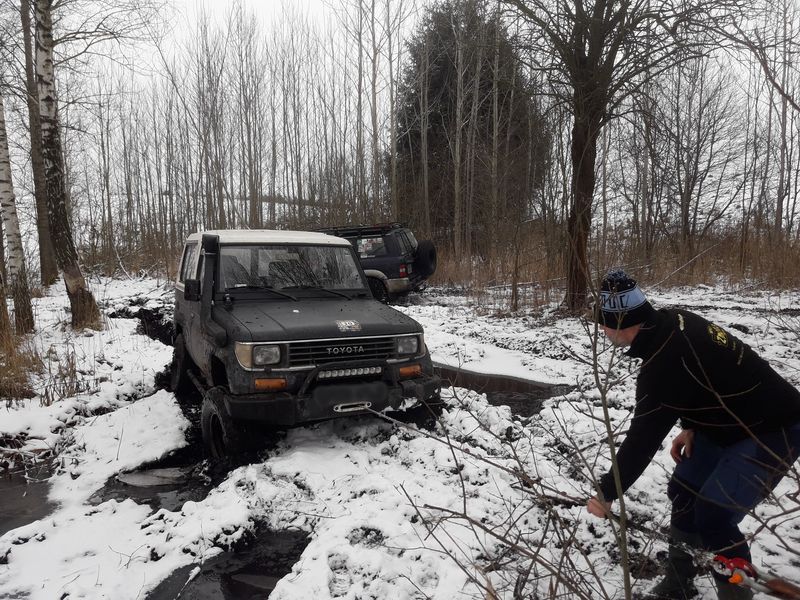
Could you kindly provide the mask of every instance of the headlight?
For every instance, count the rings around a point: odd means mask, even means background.
[[[257,366],[262,366],[276,364],[280,362],[281,355],[280,354],[280,347],[276,345],[263,345],[253,347],[253,364]]]
[[[280,345],[255,345],[237,342],[235,346],[235,354],[241,366],[247,369],[280,363],[281,358]]]
[[[419,336],[407,336],[397,338],[397,351],[399,355],[417,354],[419,347]]]

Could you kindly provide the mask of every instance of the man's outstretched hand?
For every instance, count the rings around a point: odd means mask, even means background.
[[[611,513],[611,508],[612,502],[602,501],[596,495],[587,502],[587,511],[596,517],[605,518]]]

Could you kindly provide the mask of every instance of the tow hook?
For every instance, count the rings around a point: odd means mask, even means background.
[[[361,411],[371,408],[372,402],[357,402],[355,403],[338,404],[333,407],[334,412],[341,413],[345,413]]]

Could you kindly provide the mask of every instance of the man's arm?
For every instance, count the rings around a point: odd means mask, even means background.
[[[617,464],[619,469],[622,491],[626,491],[638,478],[648,465],[664,439],[677,420],[678,415],[673,409],[667,408],[653,395],[647,395],[638,400],[628,432],[616,455]],[[608,502],[618,498],[612,469],[600,478],[599,487],[603,500]]]

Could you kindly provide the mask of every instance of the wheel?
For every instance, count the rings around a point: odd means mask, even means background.
[[[428,277],[435,272],[437,265],[437,253],[436,248],[433,242],[429,240],[424,240],[419,242],[416,253],[414,263],[415,272],[423,277]]]
[[[177,395],[187,395],[197,390],[189,377],[189,371],[195,366],[186,348],[183,334],[179,334],[175,339],[174,346],[173,360],[171,366],[170,383],[171,391]]]
[[[201,428],[203,442],[209,456],[214,460],[222,462],[254,448],[255,441],[249,432],[245,424],[234,421],[227,412],[225,405],[225,396],[227,392],[223,387],[215,387],[210,389],[204,394],[201,413]]]
[[[389,295],[387,289],[385,285],[382,281],[378,279],[373,277],[369,277],[368,280],[369,286],[374,298],[379,301],[385,303],[389,302]]]

